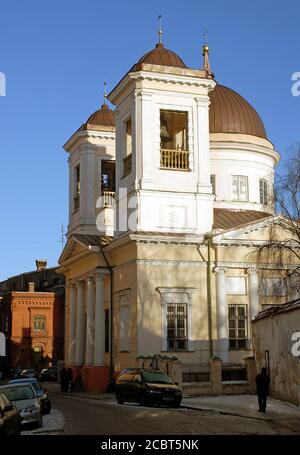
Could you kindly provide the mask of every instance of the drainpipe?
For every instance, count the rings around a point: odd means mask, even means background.
[[[107,266],[110,272],[110,312],[109,316],[110,316],[109,320],[110,326],[109,350],[110,366],[110,380],[114,379],[113,378],[113,267],[111,266],[105,253],[102,249],[101,251]]]
[[[213,357],[213,350],[212,329],[212,306],[211,285],[211,245],[212,235],[208,234],[204,236],[207,243],[207,296],[207,300],[208,322],[208,327],[209,345],[210,355],[212,359]]]

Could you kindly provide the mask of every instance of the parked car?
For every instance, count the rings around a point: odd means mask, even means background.
[[[58,379],[58,368],[56,367],[47,367],[49,368],[44,368],[41,372],[39,376],[39,380],[42,381],[57,381]]]
[[[15,436],[20,435],[21,423],[21,417],[18,410],[6,396],[5,394],[0,394],[0,436],[8,436],[12,435]]]
[[[41,409],[36,392],[32,385],[28,383],[22,384],[8,384],[0,387],[0,393],[5,394],[8,399],[15,405],[19,412],[22,419],[21,424],[23,426],[30,423],[35,423],[38,427],[42,426],[42,418]]]
[[[48,398],[47,391],[36,378],[28,378],[26,379],[17,379],[11,380],[7,383],[10,384],[22,384],[27,383],[31,384],[34,388],[36,392],[41,408],[41,412],[43,416],[50,413],[52,405],[50,399]]]
[[[116,383],[116,399],[119,404],[124,404],[125,401],[139,403],[145,406],[157,404],[158,405],[166,405],[174,407],[179,407],[182,399],[182,392],[169,376],[162,372],[157,370],[128,369],[122,371],[118,377]]]
[[[35,378],[37,375],[37,370],[33,369],[25,369],[21,371],[19,375],[20,378]]]

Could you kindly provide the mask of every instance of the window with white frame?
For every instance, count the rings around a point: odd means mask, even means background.
[[[232,177],[232,199],[238,201],[248,201],[248,176],[234,175]]]
[[[248,312],[247,305],[239,304],[229,304],[228,307],[228,315],[229,337],[229,347],[232,349],[241,349],[246,348],[246,343],[248,335]]]
[[[167,349],[172,350],[186,350],[188,338],[187,333],[187,304],[183,303],[168,303],[167,306]]]
[[[266,205],[268,204],[268,181],[264,179],[259,179],[259,187],[260,199],[260,203]]]
[[[277,296],[277,297],[284,296],[284,298],[287,294],[287,283],[285,278],[277,277],[263,277],[260,281],[260,295],[265,297],[274,296],[272,297]]]

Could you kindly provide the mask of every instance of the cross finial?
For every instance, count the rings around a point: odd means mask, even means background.
[[[104,104],[106,104],[107,98],[107,84],[105,80],[104,82]]]
[[[208,44],[207,43],[208,30],[205,26],[203,33],[204,39],[204,44]]]
[[[162,26],[162,16],[161,13],[158,17],[158,33],[159,41],[158,39],[159,44],[162,44],[162,37],[163,33]]]

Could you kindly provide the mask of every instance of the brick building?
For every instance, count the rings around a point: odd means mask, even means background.
[[[46,269],[46,261],[36,261],[37,269],[8,279],[0,283],[0,331],[5,334],[7,341],[7,355],[5,359],[5,366],[25,368],[52,365],[63,358],[64,328],[64,277],[56,273],[55,268]]]

